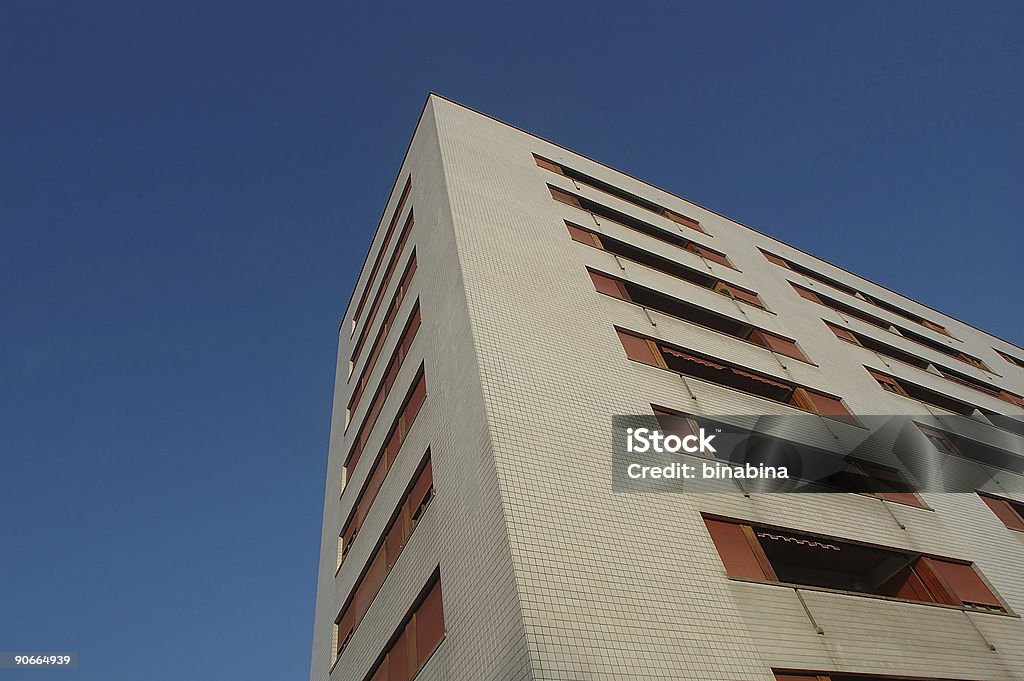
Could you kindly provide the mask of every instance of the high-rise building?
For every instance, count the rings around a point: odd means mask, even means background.
[[[953,494],[901,489],[825,494],[655,494],[615,492],[612,481],[612,420],[614,415],[798,414],[839,423],[872,414],[960,414],[1017,437],[1024,408],[1024,350],[694,203],[441,97],[429,96],[341,324],[327,479],[311,671],[311,681],[452,680],[675,680],[1024,679],[1024,497],[999,483],[1024,474],[1024,450],[974,436],[984,456],[971,458],[963,437],[922,426],[919,438],[939,455],[992,469],[988,488]]]

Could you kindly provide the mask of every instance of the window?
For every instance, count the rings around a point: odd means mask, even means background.
[[[951,338],[953,337],[944,326],[926,319],[891,303],[867,295],[852,286],[848,285],[826,276],[812,269],[763,250],[759,249],[767,260],[772,263],[800,273],[813,280],[877,306],[903,318],[921,325],[931,330]]]
[[[706,309],[641,286],[587,268],[596,290],[601,293],[657,311],[670,316],[688,321],[757,345],[783,355],[806,362],[810,361],[793,340],[789,339]]]
[[[898,382],[893,378],[887,375],[868,369],[868,373],[880,384],[882,388],[888,392],[894,393],[903,396],[908,396],[906,392]]]
[[[984,443],[917,423],[914,423],[931,445],[942,454],[956,456],[986,466],[997,468],[1020,475],[1024,475],[1024,459],[1015,451],[1008,451],[984,444]]]
[[[551,185],[548,186],[551,197],[555,200],[578,208],[582,208],[579,198],[572,194]]]
[[[849,330],[842,328],[823,320],[827,327],[840,339],[857,345],[861,344],[855,335]]]
[[[728,575],[732,577],[865,594],[919,602],[951,605],[973,610],[1005,612],[1005,607],[990,589],[972,564],[952,559],[927,556],[919,553],[816,536],[796,531],[751,525],[737,520],[705,517],[705,523]]]
[[[912,490],[896,469],[860,459],[847,458],[844,470],[822,481],[823,482],[852,493],[862,494],[897,503],[923,508],[928,508]]]
[[[695,253],[703,258],[730,268],[735,269],[732,264],[725,255],[718,252],[695,243],[691,243],[686,249]]]
[[[1024,368],[1024,359],[1014,356],[999,350],[993,348],[997,354],[1001,356],[1006,361],[1019,367]]]
[[[903,378],[898,379],[890,375],[865,367],[868,372],[879,384],[886,391],[913,399],[922,403],[936,407],[950,412],[967,416],[972,416],[975,411],[980,411],[979,407],[959,400],[931,389],[910,382]]]
[[[374,401],[369,409],[361,430],[371,428],[399,372],[419,328],[421,323],[419,302],[417,301],[403,331],[401,339],[388,364],[388,368],[375,395]],[[364,372],[356,388],[347,408],[347,413],[349,417],[353,416],[364,391],[369,376],[369,372]]]
[[[840,398],[832,396],[729,364],[626,331],[616,330],[628,358],[646,364],[671,370],[675,372],[760,397],[785,404],[826,417],[857,425],[857,420],[846,408]]]
[[[714,288],[715,291],[732,298],[765,309],[765,305],[756,293],[742,288],[733,284],[729,284],[719,281]]]
[[[809,360],[794,341],[764,330],[758,329],[754,329],[751,333],[749,340],[782,355],[808,362]]]
[[[581,183],[649,211],[667,218],[679,224],[700,232],[704,232],[699,221],[664,207],[657,203],[643,198],[596,178],[534,154],[535,161],[538,166],[545,169],[570,178],[576,182]]]
[[[421,595],[403,624],[392,637],[391,642],[381,654],[370,676],[369,681],[410,681],[419,671],[444,639],[446,631],[444,619],[443,594],[437,572]]]
[[[623,281],[610,277],[592,270],[588,270],[591,279],[597,291],[626,301],[631,301]]]
[[[373,351],[363,371],[364,376],[368,373],[376,359],[384,340],[394,323],[398,310],[408,291],[417,268],[416,253],[414,249],[400,282],[373,344]],[[350,359],[350,366],[354,366],[364,346],[370,326],[368,323],[363,329],[357,340]]]
[[[652,224],[616,210],[602,204],[553,186],[548,184],[549,191],[553,199],[560,202],[586,211],[596,218],[600,217],[632,230],[681,248],[687,248],[692,241],[678,233]]]
[[[713,288],[718,279],[704,271],[700,271],[605,235],[599,235],[592,231],[570,222],[565,221],[572,240],[606,251],[615,255],[638,263],[669,275],[706,288]],[[714,254],[715,258],[725,259],[725,255],[702,247],[705,254]]]
[[[419,371],[392,426],[381,453],[388,453],[389,449],[394,448],[395,455],[408,434],[409,430],[417,415],[425,397],[426,385],[422,365]],[[346,478],[350,477],[363,451],[367,438],[357,438],[345,461]]]
[[[358,579],[352,592],[337,618],[338,636],[336,653],[340,655],[396,562],[399,555],[409,539],[418,519],[433,499],[434,491],[429,449],[425,461],[414,478],[372,556]]]
[[[980,359],[959,351],[953,347],[918,334],[904,327],[896,325],[868,313],[860,309],[819,293],[812,291],[790,281],[791,286],[801,297],[834,310],[844,315],[858,319],[866,323],[895,333],[919,344],[991,373],[991,369]]]
[[[789,268],[789,263],[784,259],[779,256],[773,254],[762,249],[759,249],[764,257],[770,262],[774,264],[782,267]]]
[[[998,387],[978,378],[964,374],[948,367],[925,359],[877,340],[869,336],[839,327],[826,321],[825,323],[839,338],[866,348],[878,354],[932,373],[936,371],[945,378],[962,385],[1019,406],[1024,406],[1024,397]],[[883,385],[886,389],[899,394],[906,394],[896,390],[891,390],[889,386]]]
[[[410,176],[407,180],[394,212],[375,260],[355,310],[353,318],[353,324],[358,323],[373,281],[380,266],[394,231],[396,227],[410,193],[412,185]],[[410,220],[405,229],[411,228],[411,214]],[[382,284],[378,291],[386,286]]]
[[[940,431],[916,424],[928,441],[940,452],[956,456],[963,456],[948,435]]]
[[[1024,503],[998,497],[978,492],[979,496],[984,502],[1003,523],[1007,528],[1020,531],[1024,531]]]

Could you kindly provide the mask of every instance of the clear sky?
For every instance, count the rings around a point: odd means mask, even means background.
[[[0,679],[119,681],[275,681],[307,678],[337,326],[426,94],[431,89],[655,183],[1020,344],[1024,342],[1020,299],[1024,172],[1024,94],[1021,3],[714,3],[496,3],[76,2],[5,0],[0,12],[0,650],[78,651],[82,661],[77,671],[0,672]]]

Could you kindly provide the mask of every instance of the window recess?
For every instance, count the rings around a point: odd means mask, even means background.
[[[854,296],[903,318],[918,324],[950,338],[954,338],[945,327],[881,299],[872,297],[851,286],[838,281],[809,268],[761,249],[759,249],[766,259],[772,263],[800,273],[813,280],[850,295]]]
[[[809,461],[811,457],[824,457],[839,470],[834,474],[823,478],[805,479],[804,481],[814,486],[814,491],[826,492],[830,488],[837,492],[853,493],[926,509],[930,508],[912,490],[897,469],[848,456],[842,457],[835,453],[819,450],[773,435],[758,433],[756,437],[772,450],[781,451],[791,448]],[[690,414],[659,406],[650,405],[662,433],[676,435],[681,439],[687,436],[698,435],[700,426],[697,418]],[[701,417],[700,421],[707,428],[718,427],[715,421]],[[708,458],[718,458],[713,454],[708,454]]]
[[[397,347],[388,362],[388,367],[375,394],[372,402],[360,430],[357,440],[363,437],[363,432],[372,428],[395,381],[414,340],[421,323],[419,303],[417,300],[403,331]],[[347,408],[347,416],[350,420],[353,416],[365,389],[369,376],[369,372],[364,372],[359,381]]]
[[[587,268],[595,288],[598,292],[660,312],[666,315],[687,321],[762,347],[785,356],[807,362],[811,362],[793,340],[678,299],[630,282],[622,280]]]
[[[565,220],[565,222],[571,237],[578,242],[601,249],[684,279],[694,276],[710,277],[678,263],[609,236],[597,233],[587,228]],[[684,249],[705,259],[732,269],[736,269],[724,253],[689,241]]]
[[[419,519],[434,497],[434,490],[429,450],[427,456],[402,499],[370,560],[364,568],[336,621],[338,631],[336,655],[340,656],[356,628],[362,620],[409,539]]]
[[[752,371],[627,331],[616,329],[628,358],[640,362],[743,392],[758,397],[785,404],[826,417],[857,425],[856,417],[847,409],[840,398]]]
[[[390,454],[396,456],[419,412],[426,395],[426,383],[421,366],[409,390],[385,441],[381,454]],[[364,450],[367,438],[357,438],[344,463],[346,479],[350,478]]]
[[[376,337],[373,343],[373,352],[362,373],[364,375],[370,371],[377,357],[384,340],[394,323],[398,310],[408,291],[417,268],[416,253],[414,249],[404,272],[401,280]],[[371,324],[367,324],[363,329],[356,343],[350,358],[350,366],[353,367],[358,359],[366,341]]]
[[[1024,503],[1015,501],[984,493],[978,492],[979,496],[982,500],[1003,523],[1007,528],[1019,531],[1024,531]]]
[[[1024,359],[1014,356],[994,348],[992,349],[1001,357],[1009,363],[1014,365],[1018,367],[1024,368]]]
[[[667,218],[680,225],[705,233],[698,221],[667,208],[653,201],[648,200],[603,181],[558,163],[534,154],[534,159],[538,166],[550,171],[570,178],[579,183],[584,184],[602,192],[661,216]]]
[[[949,380],[1013,404],[1024,407],[1024,397],[1003,389],[979,379],[959,372],[943,365],[922,358],[862,334],[838,326],[827,321],[823,320],[827,327],[840,339],[866,348],[878,354],[932,373],[936,373]]]
[[[598,234],[574,224],[566,222],[572,240],[591,246],[672,276],[702,287],[712,289],[719,280],[705,271],[700,271],[607,236]]]
[[[670,231],[621,212],[599,203],[548,184],[549,192],[554,200],[587,211],[593,215],[619,224],[627,228],[686,250],[693,241],[678,233]],[[712,249],[706,249],[711,253],[724,259],[724,255]]]
[[[1006,608],[971,563],[947,558],[941,558],[904,550],[851,542],[836,538],[818,536],[791,530],[749,524],[738,520],[705,517],[705,523],[729,577],[825,589],[926,603],[940,604],[988,612],[1006,612]]]
[[[378,271],[400,218],[411,191],[412,185],[411,174],[404,187],[391,219],[380,248],[378,252],[363,290],[359,298],[353,317],[353,330],[359,321],[374,279]],[[411,227],[411,215],[404,229],[406,233]],[[400,249],[396,249],[396,254],[392,257],[392,261],[396,258]],[[385,288],[386,284],[382,284],[378,289]]]
[[[985,466],[997,468],[1020,475],[1024,475],[1024,458],[1017,453],[1003,450],[952,433],[948,433],[919,423],[914,423],[932,446],[942,454],[954,456]]]
[[[893,324],[864,311],[818,292],[812,291],[792,282],[788,282],[797,294],[806,299],[846,315],[890,332],[894,332],[914,342],[937,351],[982,370],[993,373],[984,361],[978,358],[959,351],[954,348],[916,333],[904,327]]]
[[[874,378],[885,391],[907,397],[922,403],[965,416],[972,417],[976,412],[980,412],[988,417],[996,417],[1001,416],[990,411],[930,389],[865,366],[865,370]],[[998,427],[1005,427],[1000,423],[989,419]]]
[[[441,583],[436,571],[402,624],[392,636],[375,663],[367,681],[411,681],[425,665],[445,637],[446,631]]]

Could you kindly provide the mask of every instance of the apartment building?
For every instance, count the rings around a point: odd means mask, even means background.
[[[1024,679],[1024,497],[999,482],[1024,475],[1024,446],[985,440],[993,430],[1024,443],[1024,350],[689,201],[433,94],[426,103],[341,324],[326,488],[311,669],[311,681],[683,679],[722,680]],[[992,470],[988,488],[953,494],[897,489],[890,493],[766,494],[751,493],[655,494],[612,492],[612,417],[624,414],[715,418],[727,414],[801,415],[834,423],[872,414],[957,415],[989,425],[965,436],[923,426],[918,437],[941,457]]]

